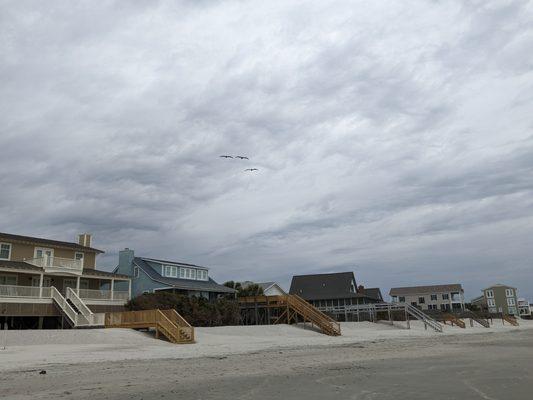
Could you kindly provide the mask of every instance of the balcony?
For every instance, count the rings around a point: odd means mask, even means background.
[[[82,275],[83,269],[82,260],[71,259],[58,257],[51,257],[46,255],[42,257],[25,260],[25,262],[35,266],[43,268],[45,273],[53,274],[56,273],[63,273],[75,275]]]
[[[31,300],[36,299],[52,299],[51,294],[51,288],[49,287],[20,286],[10,285],[0,285],[0,298],[25,299]],[[73,289],[82,300],[90,302],[93,301],[106,301],[118,303],[124,303],[130,298],[128,291],[103,290],[80,289],[79,290]],[[22,301],[25,302],[32,302],[30,301]]]

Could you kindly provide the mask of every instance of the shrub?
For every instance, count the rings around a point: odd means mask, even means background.
[[[220,299],[214,302],[210,302],[204,298],[196,297],[191,297],[165,292],[155,292],[141,295],[131,300],[127,303],[126,308],[133,311],[141,310],[160,309],[174,309],[188,321],[193,326],[201,327],[210,326],[238,325],[240,322],[240,311],[238,302],[226,299]]]

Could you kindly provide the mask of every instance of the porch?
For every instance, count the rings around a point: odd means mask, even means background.
[[[47,303],[52,302],[52,287],[56,288],[64,297],[67,293],[68,288],[72,289],[85,303],[96,305],[124,305],[131,297],[131,282],[128,277],[95,270],[83,270],[81,275],[53,274],[47,274],[40,268],[33,266],[32,271],[23,271],[0,267],[0,303]]]

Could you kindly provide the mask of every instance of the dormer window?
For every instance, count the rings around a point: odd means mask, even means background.
[[[178,267],[174,266],[170,266],[166,265],[168,266],[164,266],[164,276],[166,277],[177,278],[178,276]]]
[[[11,254],[11,244],[9,243],[0,243],[0,260],[10,260]]]

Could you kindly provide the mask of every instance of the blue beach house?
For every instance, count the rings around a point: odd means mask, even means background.
[[[136,257],[133,250],[127,248],[119,252],[119,264],[113,272],[131,276],[132,293],[132,297],[138,296],[144,293],[153,293],[157,291],[164,291],[189,296],[203,297],[211,301],[228,294],[234,294],[235,290],[219,284],[210,277],[208,268],[201,266],[173,261],[167,261],[158,259],[142,257]]]

